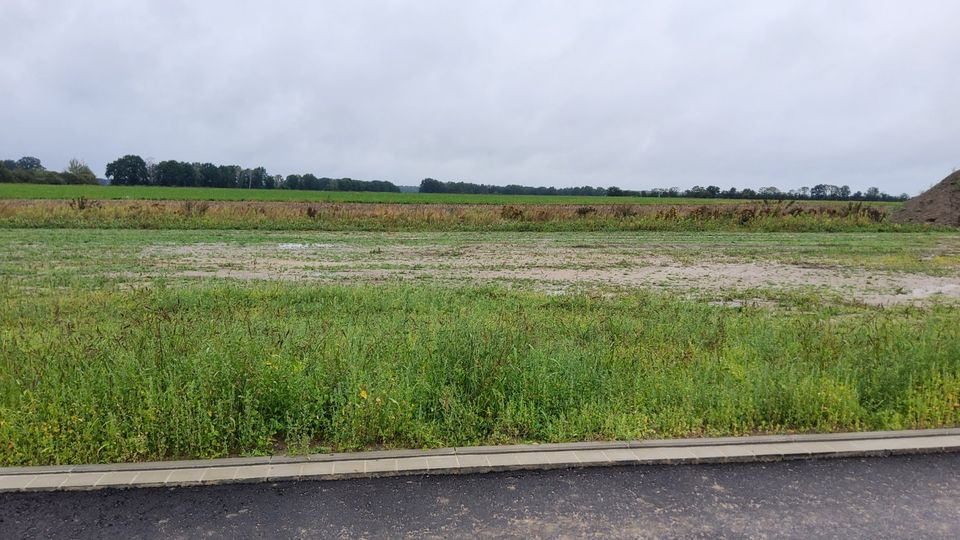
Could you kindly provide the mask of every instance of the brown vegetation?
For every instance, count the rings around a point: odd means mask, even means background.
[[[163,201],[129,200],[89,201],[82,198],[77,200],[8,200],[0,202],[0,226],[14,227],[183,228],[322,230],[697,230],[728,230],[735,229],[805,231],[846,230],[886,226],[887,208],[856,203],[844,205],[782,202],[718,205],[523,205],[344,203],[260,202],[246,201]]]
[[[898,222],[905,223],[926,223],[956,227],[960,226],[960,171],[955,171],[930,189],[906,202],[902,208],[894,214],[893,219]]]

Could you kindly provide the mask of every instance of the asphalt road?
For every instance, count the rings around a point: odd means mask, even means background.
[[[960,454],[745,464],[625,467],[484,474],[460,476],[432,476],[177,488],[136,489],[77,492],[0,494],[0,538],[53,537],[271,538],[396,537],[689,537],[898,538],[960,537]]]

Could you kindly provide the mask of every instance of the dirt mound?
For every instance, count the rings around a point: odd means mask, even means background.
[[[907,201],[901,210],[896,212],[893,217],[894,222],[927,223],[939,225],[960,226],[960,171],[955,171],[929,190]]]

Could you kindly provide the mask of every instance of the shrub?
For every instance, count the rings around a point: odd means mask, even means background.
[[[501,217],[505,219],[516,220],[522,219],[524,215],[523,209],[513,206],[508,205],[501,208]]]

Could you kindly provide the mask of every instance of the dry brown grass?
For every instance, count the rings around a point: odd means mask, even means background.
[[[719,205],[523,205],[321,203],[291,202],[110,200],[89,204],[85,201],[31,200],[8,200],[0,202],[0,226],[17,227],[178,228],[199,228],[365,230],[725,230],[737,229],[815,231],[872,229],[886,226],[887,208],[853,203],[847,205],[801,204],[790,202]]]

